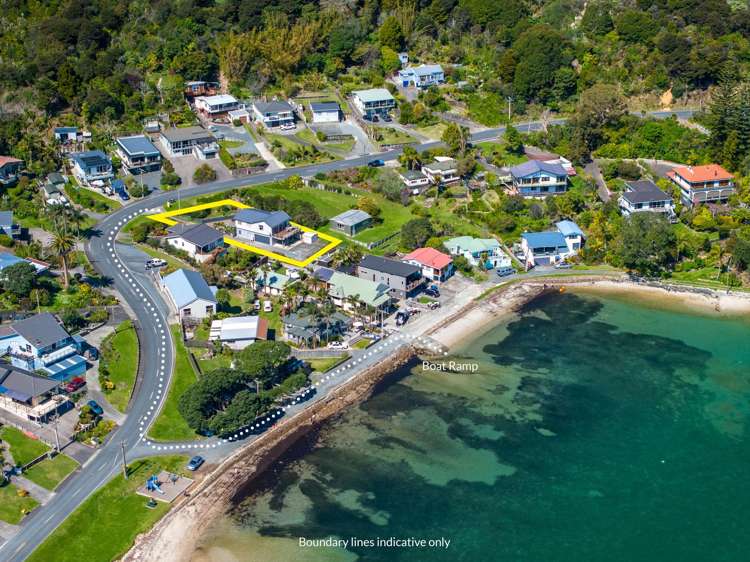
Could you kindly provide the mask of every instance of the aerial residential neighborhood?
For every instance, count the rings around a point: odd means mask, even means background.
[[[4,6],[0,63],[0,562],[151,560],[185,561],[346,559],[597,560],[691,560],[742,560],[749,544],[740,477],[747,458],[747,315],[750,311],[750,10],[743,2],[589,2],[443,0],[260,2],[225,1],[33,3],[22,0]],[[738,504],[731,518],[711,506]]]

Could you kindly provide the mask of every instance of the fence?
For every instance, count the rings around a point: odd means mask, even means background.
[[[360,245],[365,247],[370,250],[381,246],[385,244],[396,237],[400,236],[401,232],[399,231],[387,236],[381,239],[374,242],[366,243],[355,240],[351,240]]]
[[[235,177],[251,175],[257,173],[261,173],[266,171],[267,165],[263,166],[259,166],[243,168],[238,168],[231,170],[231,174]]]

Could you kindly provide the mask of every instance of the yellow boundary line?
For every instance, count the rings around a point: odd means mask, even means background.
[[[305,260],[301,261],[273,252],[252,246],[230,237],[224,237],[224,242],[229,245],[291,265],[298,267],[305,267],[340,244],[341,240],[332,236],[293,222],[289,223],[305,232],[315,232],[320,238],[329,242],[326,246]],[[197,205],[172,211],[168,211],[146,216],[152,220],[171,226],[179,223],[171,218],[195,212],[224,206],[228,206],[240,209],[249,209],[253,207],[231,199],[225,199],[219,201]]]

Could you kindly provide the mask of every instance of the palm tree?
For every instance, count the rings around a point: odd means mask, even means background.
[[[67,257],[73,250],[76,246],[76,238],[73,236],[61,231],[57,231],[54,235],[53,239],[50,245],[51,249],[55,254],[60,256],[62,262],[64,278],[64,286],[67,290],[69,286],[69,281]]]
[[[68,218],[76,227],[76,235],[80,237],[80,225],[84,220],[86,216],[79,208],[75,207],[67,208],[67,214]]]
[[[403,148],[403,152],[400,158],[401,163],[406,166],[408,170],[413,170],[419,167],[421,163],[421,159],[420,155],[415,148],[408,146]]]

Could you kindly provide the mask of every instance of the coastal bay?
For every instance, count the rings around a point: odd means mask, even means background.
[[[749,546],[750,495],[744,487],[745,460],[750,450],[747,425],[750,390],[750,324],[741,317],[724,317],[708,308],[686,310],[663,299],[638,298],[633,292],[550,291],[502,317],[484,334],[465,339],[447,360],[478,363],[476,372],[426,371],[418,360],[401,368],[390,385],[314,433],[305,436],[255,482],[244,500],[204,532],[192,562],[275,560],[599,560],[738,560]],[[301,547],[300,539],[393,537],[450,538],[449,548]]]

